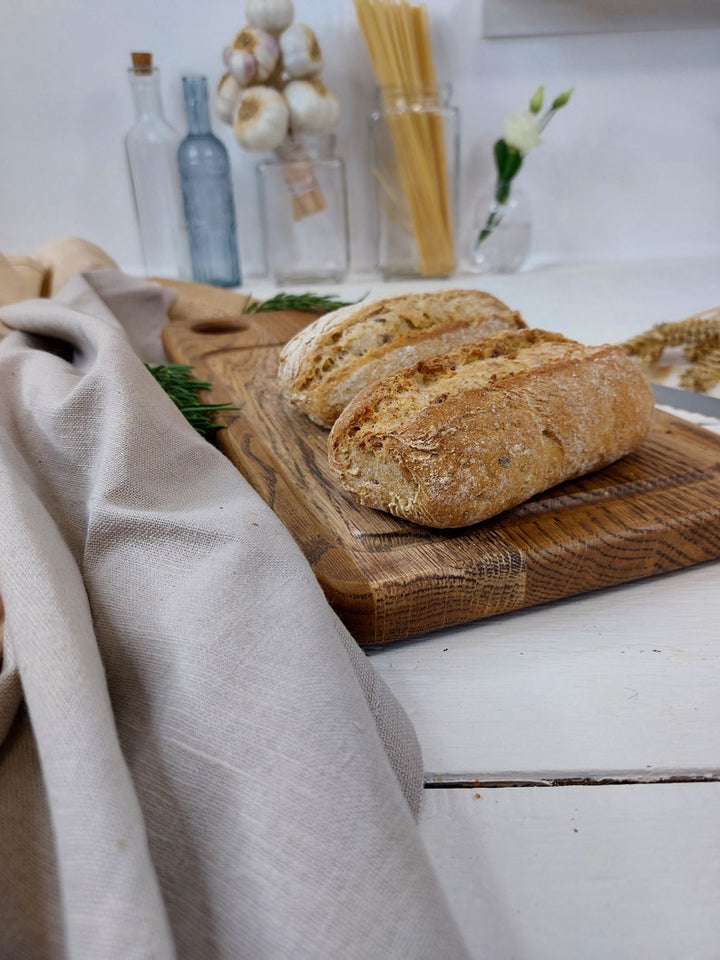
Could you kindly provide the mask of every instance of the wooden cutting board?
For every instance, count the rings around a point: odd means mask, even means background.
[[[360,644],[374,645],[676,569],[720,556],[720,437],[657,410],[650,437],[640,450],[606,469],[557,487],[495,518],[475,526],[446,532],[429,529],[356,504],[330,478],[326,455],[327,432],[290,408],[279,394],[275,373],[281,345],[314,317],[297,312],[265,313],[231,318],[175,321],[162,332],[166,351],[171,361],[193,365],[195,375],[214,384],[206,400],[234,403],[240,409],[223,417],[229,428],[217,433],[218,445],[286,524],[305,554],[330,602]]]

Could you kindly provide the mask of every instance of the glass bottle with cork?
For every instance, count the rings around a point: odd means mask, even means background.
[[[159,71],[153,64],[153,54],[145,52],[132,52],[132,65],[128,72],[136,116],[134,124],[124,138],[146,276],[189,278],[189,263],[177,164],[177,150],[182,135],[165,119],[161,95]]]

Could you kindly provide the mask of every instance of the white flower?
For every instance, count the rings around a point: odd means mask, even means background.
[[[524,158],[527,153],[543,143],[540,135],[557,111],[567,104],[573,91],[568,90],[556,97],[544,114],[540,115],[544,99],[544,87],[540,86],[531,97],[528,110],[507,114],[504,120],[504,136],[494,144],[494,156],[497,173],[493,203],[484,226],[480,231],[475,241],[476,247],[483,243],[502,222],[505,208],[510,198],[511,186],[523,164]]]
[[[523,155],[542,144],[540,136],[540,118],[529,111],[522,111],[508,114],[504,121],[504,139],[508,145],[514,147]]]

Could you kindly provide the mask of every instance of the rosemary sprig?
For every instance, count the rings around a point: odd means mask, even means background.
[[[243,313],[252,313],[272,311],[293,310],[323,314],[352,304],[360,301],[352,301],[348,302],[337,299],[334,295],[320,295],[309,292],[303,294],[297,294],[281,293],[263,302],[251,303],[249,298]]]
[[[228,403],[217,404],[201,403],[196,396],[201,391],[210,389],[212,384],[199,380],[192,374],[192,366],[179,364],[164,364],[152,366],[146,364],[146,368],[199,434],[205,438],[212,437],[217,429],[224,429],[224,425],[215,423],[210,415],[218,411],[236,410],[240,409]]]

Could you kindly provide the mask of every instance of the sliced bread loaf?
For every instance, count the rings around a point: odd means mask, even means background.
[[[519,314],[490,294],[474,290],[443,290],[424,294],[406,294],[345,307],[319,318],[291,339],[281,352],[278,373],[282,393],[290,403],[321,426],[330,427],[347,403],[363,388],[396,370],[478,340],[502,330],[520,329],[526,326]]]
[[[638,366],[618,346],[588,346],[539,329],[501,333],[476,344],[401,370],[364,389],[346,407],[329,434],[329,460],[338,483],[363,504],[431,527],[452,528],[477,523],[505,510],[550,487],[613,462],[641,445],[649,430],[654,402],[651,390]]]

